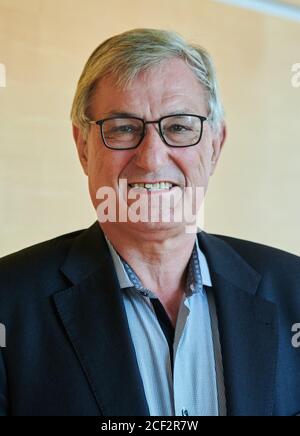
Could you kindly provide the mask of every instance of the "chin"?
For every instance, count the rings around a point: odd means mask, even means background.
[[[168,232],[172,231],[177,232],[185,228],[185,224],[183,223],[167,222],[169,223],[159,222],[140,222],[136,223],[126,223],[128,229],[129,226],[133,231],[134,231],[143,233],[147,235],[147,238],[151,233],[156,234],[160,232],[165,233],[163,232]]]

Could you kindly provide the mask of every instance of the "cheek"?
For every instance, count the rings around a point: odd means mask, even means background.
[[[91,149],[89,153],[89,170],[90,182],[94,187],[98,189],[102,186],[110,186],[115,187],[118,183],[121,174],[131,157],[126,151],[119,152],[111,150],[100,144],[93,143]]]
[[[202,143],[201,145],[185,149],[183,149],[184,153],[185,154],[179,153],[176,150],[176,158],[174,155],[174,159],[181,170],[190,184],[199,186],[205,184],[209,177],[211,167],[212,147],[206,146],[205,148]]]

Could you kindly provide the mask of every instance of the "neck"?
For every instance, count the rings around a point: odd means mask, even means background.
[[[156,294],[160,301],[163,305],[174,327],[175,327],[182,299],[185,293],[187,271],[187,267],[193,250],[196,239],[196,234],[188,234],[184,231],[174,230],[170,232],[160,231],[131,231],[127,227],[123,227],[118,225],[112,226],[108,226],[102,225],[102,228],[107,237],[117,251],[133,269],[140,279],[144,287],[149,289]]]
[[[183,231],[173,231],[167,235],[165,232],[144,232],[134,233],[117,225],[115,226],[103,226],[103,230],[115,249],[126,261],[133,269],[139,277],[145,287],[156,293],[161,300],[171,299],[176,294],[183,294],[185,290],[185,283],[187,268],[194,246],[196,239],[196,234],[188,234]]]

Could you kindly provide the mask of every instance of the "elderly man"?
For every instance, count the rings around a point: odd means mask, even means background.
[[[91,199],[99,218],[89,229],[65,235],[9,256],[0,261],[0,320],[6,329],[6,347],[0,350],[0,413],[14,415],[190,416],[247,415],[297,415],[300,410],[300,353],[297,338],[300,315],[300,262],[298,257],[272,248],[224,236],[214,236],[201,231],[193,231],[196,220],[174,219],[186,204],[198,213],[201,194],[206,192],[210,176],[214,173],[226,136],[226,131],[215,73],[210,57],[202,48],[189,44],[175,33],[148,29],[137,29],[111,38],[99,46],[88,60],[79,82],[72,109],[73,131],[81,164],[88,180]],[[136,200],[159,219],[133,219],[129,212]],[[103,204],[112,192],[108,208],[115,202],[116,212],[106,219]]]

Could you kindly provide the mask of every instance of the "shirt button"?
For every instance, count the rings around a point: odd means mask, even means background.
[[[188,411],[186,408],[183,408],[182,411],[182,416],[189,416]]]

